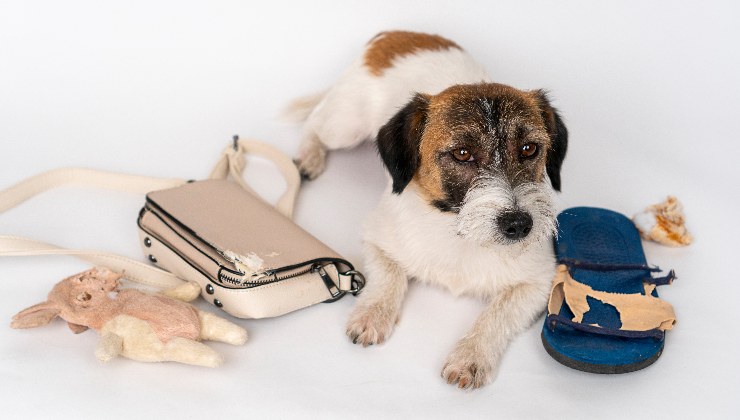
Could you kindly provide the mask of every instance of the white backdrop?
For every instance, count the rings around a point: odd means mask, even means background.
[[[233,133],[265,140],[291,154],[296,148],[300,130],[277,119],[281,107],[292,98],[326,88],[376,32],[390,28],[435,32],[455,40],[486,66],[495,80],[524,89],[547,88],[572,134],[563,174],[562,207],[585,205],[607,207],[630,215],[672,193],[683,201],[695,244],[678,250],[645,243],[648,261],[677,271],[679,279],[660,294],[675,306],[679,324],[668,334],[665,352],[656,364],[640,372],[615,376],[590,375],[560,366],[546,354],[538,338],[542,320],[513,342],[492,385],[470,393],[448,386],[439,376],[444,358],[477,316],[483,303],[422,286],[412,287],[399,326],[388,344],[365,349],[352,345],[344,335],[344,324],[354,302],[351,297],[274,319],[236,321],[251,333],[245,347],[212,344],[227,357],[224,367],[212,370],[175,364],[145,364],[119,358],[104,366],[94,358],[95,332],[73,335],[61,321],[37,330],[14,331],[7,326],[13,313],[43,299],[53,283],[88,266],[63,257],[2,259],[0,263],[0,396],[0,418],[191,418],[263,415],[271,417],[368,418],[372,417],[575,418],[738,418],[740,381],[737,240],[738,118],[740,114],[739,6],[732,2],[455,1],[269,2],[211,1],[2,1],[0,8],[0,189],[38,172],[62,166],[81,166],[157,176],[204,178]],[[143,196],[68,188],[44,194],[0,216],[0,233],[28,236],[72,247],[98,248],[140,258],[134,224]],[[351,260],[361,262],[359,226],[385,185],[384,173],[371,145],[332,155],[326,175],[304,186],[297,206],[297,222]],[[247,176],[272,199],[283,184],[268,163],[254,160]]]

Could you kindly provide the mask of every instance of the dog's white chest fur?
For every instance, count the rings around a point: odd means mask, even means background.
[[[421,282],[429,283],[444,287],[457,296],[463,294],[481,297],[490,297],[506,287],[521,283],[540,284],[544,289],[549,285],[554,268],[554,259],[552,245],[549,241],[532,244],[525,248],[508,245],[481,246],[456,234],[456,215],[440,212],[422,200],[413,182],[401,195],[392,194],[389,187],[385,192],[379,205],[369,217],[366,223],[364,236],[366,243],[376,246],[402,267],[409,277]]]

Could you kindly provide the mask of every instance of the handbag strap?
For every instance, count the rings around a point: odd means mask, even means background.
[[[22,181],[0,192],[0,214],[16,206],[37,195],[54,188],[68,185],[99,188],[140,194],[144,194],[155,190],[175,187],[184,184],[187,180],[158,178],[123,174],[106,171],[81,168],[61,168],[42,173]]]
[[[292,160],[279,150],[265,143],[255,141],[241,140],[234,135],[233,145],[224,150],[222,156],[213,169],[209,177],[211,179],[231,179],[236,182],[243,188],[254,195],[260,197],[243,179],[242,175],[245,164],[245,154],[260,155],[270,160],[278,167],[286,181],[286,188],[283,194],[277,202],[275,206],[278,211],[290,219],[292,218],[296,198],[301,182],[300,174]]]
[[[187,281],[168,272],[148,264],[115,254],[92,250],[79,250],[63,248],[52,244],[21,237],[0,235],[0,256],[24,256],[61,255],[74,256],[84,260],[94,265],[102,265],[118,272],[123,272],[126,278],[141,284],[164,288],[176,287]]]
[[[22,181],[0,192],[0,214],[39,194],[54,188],[67,185],[99,188],[143,194],[156,190],[176,187],[187,183],[184,179],[171,178],[167,179],[123,174],[105,171],[80,168],[63,168],[45,172]],[[168,272],[136,260],[110,253],[92,250],[77,250],[65,248],[35,240],[14,236],[0,235],[0,256],[68,255],[77,257],[96,265],[104,265],[116,271],[125,272],[125,277],[142,284],[165,288],[174,287],[183,284],[184,280]],[[300,186],[300,175],[291,160],[281,152],[270,145],[252,140],[240,140],[235,136],[233,145],[225,149],[221,158],[211,172],[210,179],[224,179],[231,178],[246,190],[258,196],[242,179],[242,174],[245,164],[244,154],[249,153],[266,157],[275,163],[281,171],[286,180],[286,189],[276,205],[276,209],[288,218],[292,218],[295,200]]]
[[[62,168],[48,171],[29,178],[0,192],[0,214],[39,194],[54,188],[67,185],[98,188],[142,194],[152,191],[175,187],[185,184],[187,180],[174,178],[160,178],[126,174],[82,168]],[[226,148],[210,174],[209,179],[231,179],[239,184],[242,188],[259,197],[243,179],[242,175],[245,165],[244,155],[248,153],[265,157],[274,162],[286,179],[286,189],[275,206],[277,210],[288,218],[292,219],[295,201],[300,185],[300,176],[292,160],[277,149],[267,144],[252,140],[240,140],[235,136],[234,145]]]

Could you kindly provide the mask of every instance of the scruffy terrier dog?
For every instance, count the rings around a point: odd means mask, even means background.
[[[491,82],[484,69],[455,43],[435,35],[405,32],[383,32],[368,42],[364,53],[327,92],[294,102],[292,112],[305,118],[304,137],[295,161],[305,178],[313,179],[324,170],[327,151],[352,147],[366,140],[376,139],[379,153],[390,176],[389,186],[367,222],[364,234],[367,286],[349,320],[346,331],[352,341],[363,346],[385,342],[397,322],[410,279],[442,286],[456,295],[466,294],[486,299],[487,307],[449,355],[442,371],[443,379],[462,388],[479,387],[491,381],[498,363],[510,340],[532,324],[544,309],[555,268],[552,241],[556,229],[552,190],[560,190],[560,168],[567,149],[567,129],[542,90],[524,91]]]

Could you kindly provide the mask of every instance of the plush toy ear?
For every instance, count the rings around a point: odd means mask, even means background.
[[[557,110],[550,105],[549,99],[545,91],[537,90],[534,94],[539,103],[542,117],[551,140],[550,148],[547,152],[546,171],[555,190],[561,191],[561,183],[560,170],[567,151],[568,137],[567,129],[562,120]]]
[[[417,93],[414,98],[379,130],[377,137],[377,147],[382,160],[393,180],[392,192],[399,195],[410,182],[420,163],[420,153],[419,149],[426,120],[429,100],[427,96]]]
[[[45,325],[52,321],[52,320],[61,313],[56,304],[55,304],[48,301],[32,306],[18,313],[12,318],[11,327],[17,329],[33,328]]]

